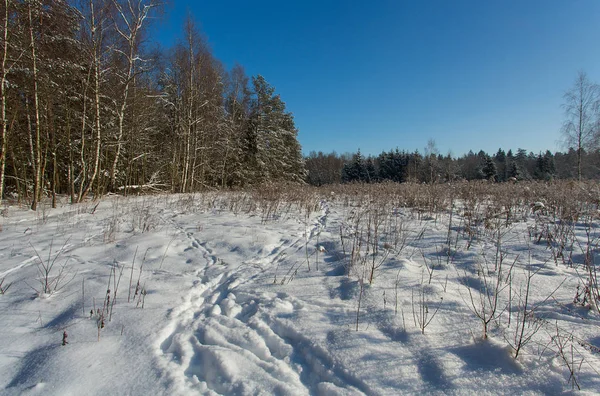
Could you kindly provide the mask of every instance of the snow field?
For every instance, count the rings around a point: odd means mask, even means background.
[[[470,220],[457,208],[449,227],[450,211],[425,212],[405,207],[377,207],[378,203],[317,192],[311,205],[251,201],[235,193],[139,197],[109,197],[99,202],[51,209],[43,207],[36,213],[11,205],[0,232],[0,278],[13,285],[0,299],[0,392],[4,394],[278,394],[282,395],[411,394],[568,394],[574,386],[568,364],[572,364],[577,383],[585,393],[600,389],[598,370],[598,314],[572,302],[582,278],[582,266],[557,265],[547,245],[530,236],[530,230],[540,223],[540,216],[524,209],[520,219],[498,229],[473,222],[473,235],[464,232]],[[540,326],[516,360],[509,342],[514,338],[528,274],[537,271],[531,280],[528,301]],[[473,311],[497,278],[498,249],[502,254],[502,276],[496,317],[490,321],[487,340],[482,339],[482,325]],[[54,271],[64,266],[66,275],[55,293],[40,294],[39,266],[56,258]],[[581,262],[581,248],[588,242],[585,223],[573,227],[578,243],[572,249],[574,262]],[[110,320],[104,316],[104,327],[98,330],[98,312],[106,301],[107,287],[115,299]],[[565,351],[574,359],[565,361],[555,346],[557,338],[564,339]],[[66,331],[68,345],[60,345]],[[597,223],[590,230],[596,235]]]

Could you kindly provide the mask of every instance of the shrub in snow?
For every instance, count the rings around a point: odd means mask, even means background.
[[[4,295],[8,290],[12,284],[13,283],[9,283],[6,285],[4,285],[5,278],[2,278],[0,281],[0,295]]]

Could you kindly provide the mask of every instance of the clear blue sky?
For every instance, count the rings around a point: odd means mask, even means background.
[[[499,149],[557,150],[563,115],[561,107],[563,93],[571,87],[579,70],[585,70],[592,81],[600,82],[600,0],[383,0],[195,1],[172,0],[165,21],[159,24],[158,40],[165,45],[173,43],[181,34],[183,20],[189,10],[207,38],[215,55],[228,69],[236,62],[244,66],[248,75],[262,74],[282,97],[295,118],[303,151],[353,152],[360,148],[363,153],[375,154],[394,148],[423,151],[429,138],[435,139],[440,152],[461,155],[469,150],[493,153]]]

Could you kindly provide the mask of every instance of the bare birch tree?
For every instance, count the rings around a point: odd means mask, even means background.
[[[2,128],[0,134],[0,201],[4,194],[4,185],[6,161],[7,157],[6,153],[7,149],[8,135],[7,102],[7,82],[8,68],[7,64],[8,54],[9,37],[8,33],[9,29],[9,8],[10,4],[9,0],[4,0],[3,30],[2,39],[2,57],[0,65],[0,79],[0,90],[1,104],[0,113],[2,124]]]
[[[42,178],[42,155],[40,131],[40,116],[39,105],[38,82],[36,46],[36,42],[34,32],[32,13],[32,2],[28,2],[28,15],[31,57],[32,66],[34,119],[35,127],[31,129],[31,121],[29,121],[30,143],[30,148],[32,156],[32,164],[34,177],[33,192],[33,196],[31,205],[31,209],[35,211],[39,200],[41,196]]]
[[[139,70],[138,64],[143,61],[139,52],[141,39],[144,32],[145,24],[149,16],[152,9],[159,6],[159,2],[155,0],[143,1],[145,0],[123,0],[125,1],[111,0],[117,12],[113,16],[115,29],[122,42],[122,48],[115,46],[114,49],[125,61],[125,66],[123,71],[119,73],[119,78],[121,85],[121,91],[117,102],[120,102],[117,109],[118,125],[118,129],[116,145],[116,150],[110,173],[110,183],[113,190],[116,186],[116,175],[120,159],[123,144],[124,126],[124,122],[126,114],[126,110],[129,105],[131,87],[135,84],[135,78]]]
[[[93,128],[94,136],[94,149],[92,170],[91,176],[87,177],[85,182],[82,180],[80,189],[77,201],[80,202],[86,197],[95,182],[99,172],[101,149],[102,144],[101,97],[101,82],[104,77],[103,60],[103,54],[105,50],[105,45],[104,41],[109,15],[109,5],[106,0],[89,0],[88,4],[89,6],[87,18],[88,43],[89,59],[91,66],[91,77],[93,81],[93,96],[94,118]],[[85,119],[82,122],[82,129],[85,129]],[[81,162],[85,162],[84,158]],[[84,173],[84,177],[88,176]]]
[[[573,147],[577,152],[577,178],[581,181],[582,173],[582,157],[583,151],[598,147],[599,132],[600,108],[600,87],[589,80],[585,72],[579,72],[574,84],[572,88],[564,94],[565,121],[562,128],[562,133],[564,140],[564,145],[568,148]]]

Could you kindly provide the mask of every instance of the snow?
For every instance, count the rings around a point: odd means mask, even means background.
[[[0,280],[11,287],[0,298],[0,393],[9,395],[230,394],[325,395],[394,394],[542,394],[571,393],[573,385],[567,363],[574,367],[575,378],[584,393],[600,391],[598,313],[572,301],[585,273],[581,265],[556,264],[546,243],[528,235],[542,215],[525,204],[522,218],[501,230],[503,267],[495,269],[497,233],[481,224],[477,236],[468,242],[461,230],[466,222],[455,209],[449,235],[449,211],[429,214],[398,207],[385,210],[375,258],[363,242],[354,256],[358,264],[348,270],[353,241],[367,238],[364,219],[374,202],[358,206],[351,198],[327,192],[313,196],[315,211],[307,211],[306,206],[282,203],[274,211],[240,192],[128,197],[111,196],[101,201],[50,208],[43,204],[37,213],[8,203],[0,221]],[[475,314],[470,295],[475,297],[475,305],[492,285],[498,270],[503,271],[498,316],[490,323],[488,338],[482,340],[482,325]],[[513,345],[526,279],[533,272],[528,305],[540,326],[515,360]],[[583,264],[586,224],[576,223],[573,232],[579,242],[572,247],[575,264]],[[40,269],[51,265],[50,281],[64,269],[55,289],[43,294]],[[567,360],[561,358],[556,341],[564,341]],[[389,239],[393,229],[400,233],[400,240]],[[373,262],[376,266],[372,284],[368,280]],[[598,222],[590,230],[597,239]],[[110,299],[104,311],[108,288]],[[68,344],[62,346],[64,331]]]

